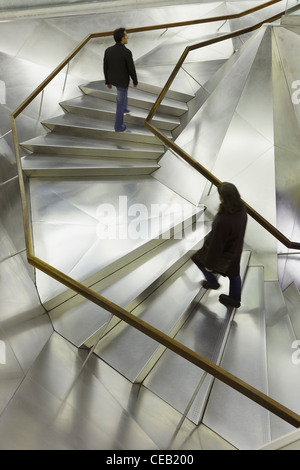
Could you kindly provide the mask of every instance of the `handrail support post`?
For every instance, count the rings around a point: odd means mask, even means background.
[[[66,73],[65,76],[64,83],[63,87],[62,94],[64,94],[66,86],[66,84],[68,76],[70,64],[70,62],[68,62],[67,67]]]
[[[41,98],[39,110],[38,119],[39,120],[41,115],[43,103],[44,97],[44,93],[45,89],[43,89],[41,94]]]

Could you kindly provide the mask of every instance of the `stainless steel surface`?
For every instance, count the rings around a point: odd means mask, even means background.
[[[289,433],[284,436],[277,439],[274,439],[272,442],[265,445],[258,449],[259,450],[299,450],[300,440],[300,431],[296,430]]]
[[[145,175],[150,174],[160,167],[156,161],[135,158],[135,159],[124,158],[120,159],[114,158],[105,159],[91,158],[85,158],[83,163],[82,159],[75,156],[37,155],[35,153],[34,157],[24,157],[22,163],[24,172],[29,176],[41,177],[42,176],[48,177],[73,176],[100,176],[98,177],[117,175],[126,175],[130,176],[135,175]]]
[[[268,283],[265,283],[265,295],[267,334],[268,356],[269,384],[269,393],[271,397],[288,407],[298,414],[300,413],[299,399],[300,387],[300,366],[296,352],[299,346],[295,348],[295,344],[299,337],[293,327],[292,319],[294,313],[287,308],[287,298],[291,296],[291,291],[286,293],[284,297],[279,283]],[[272,440],[291,432],[294,428],[289,425],[275,416],[271,416],[271,426]],[[298,314],[300,305],[298,298]],[[293,295],[294,303],[297,298]],[[288,388],[285,384],[289,384]]]
[[[157,236],[168,232],[173,224],[181,224],[186,217],[188,207],[194,212],[193,206],[150,176],[126,177],[60,179],[32,178],[30,186],[34,247],[36,256],[77,280],[83,281],[90,280],[90,285],[99,279],[98,272],[104,277],[152,247],[162,242]],[[42,302],[46,302],[65,290],[63,286],[41,272],[37,272],[37,283]],[[101,222],[102,211],[110,209],[105,228]],[[187,218],[191,216],[192,212],[188,212]]]
[[[248,268],[243,289],[242,307],[236,312],[223,357],[220,365],[230,372],[263,392],[268,394],[267,367],[266,335],[263,282],[263,268]],[[207,426],[226,438],[230,442],[241,450],[254,449],[264,444],[270,440],[270,433],[269,414],[266,410],[231,389],[226,385],[218,381],[215,381],[203,420]]]
[[[161,286],[139,306],[133,312],[133,313],[160,330],[171,336],[175,334],[182,325],[189,315],[200,290],[199,281],[204,278],[201,273],[193,263],[189,262],[174,274],[172,279],[168,280]],[[128,329],[124,323],[120,323],[114,330],[101,341],[95,351],[99,356],[131,381],[140,383],[145,377],[163,351],[159,344],[130,327]]]
[[[292,325],[296,338],[300,338],[300,319],[299,312],[300,294],[298,289],[295,283],[291,283],[287,289],[283,292],[286,305],[289,316],[291,320]]]
[[[167,449],[182,414],[144,385],[134,385],[94,354],[82,368],[87,352],[76,347],[101,329],[103,323],[99,309],[87,305],[76,297],[56,308],[56,301],[62,289],[41,273],[37,273],[38,292],[35,287],[33,270],[26,264],[18,186],[10,130],[9,114],[89,32],[114,29],[117,20],[129,27],[183,19],[226,12],[236,5],[192,4],[164,7],[133,10],[128,7],[94,14],[23,18],[10,22],[1,21],[0,43],[1,77],[6,86],[5,103],[0,103],[1,204],[0,289],[1,296],[0,339],[5,346],[6,364],[0,364],[0,449]],[[196,96],[188,104],[190,116],[201,107],[179,138],[186,150],[238,185],[244,199],[275,222],[274,153],[276,157],[276,176],[283,208],[278,214],[285,218],[290,196],[297,199],[291,178],[278,180],[286,150],[291,164],[295,164],[290,146],[295,144],[298,128],[290,113],[288,87],[281,78],[285,75],[292,78],[298,69],[291,71],[282,58],[295,62],[289,52],[297,47],[299,35],[286,28],[263,27],[227,62],[237,43],[193,55],[175,81],[173,98],[178,99],[177,91]],[[178,203],[192,205],[204,201],[208,204],[207,218],[215,212],[219,198],[195,174],[168,152],[154,177],[105,177],[101,179],[31,178],[35,241],[38,253],[77,278],[92,280],[100,291],[138,311],[143,300],[159,321],[174,320],[175,307],[179,316],[199,299],[199,273],[188,261],[186,275],[179,276],[170,288],[173,293],[174,311],[170,309],[165,272],[174,273],[177,255],[182,260],[192,245],[183,241],[167,248],[156,242],[150,246],[147,255],[134,244],[130,246],[111,244],[100,245],[95,238],[95,228],[98,222],[95,213],[100,201],[117,202],[119,195],[130,195],[129,203]],[[71,64],[64,93],[65,72],[61,74],[44,95],[39,120],[40,96],[18,120],[19,140],[25,141],[46,133],[39,121],[55,119],[61,111],[60,102],[74,111],[74,122],[87,109],[92,120],[102,115],[89,97],[81,98],[78,86],[102,78],[101,63],[104,49],[112,40],[93,41],[82,56]],[[194,449],[229,449],[258,446],[262,441],[259,427],[247,438],[246,432],[251,431],[260,419],[261,409],[252,403],[241,407],[241,401],[233,395],[237,408],[230,414],[226,429],[213,412],[211,420],[212,428],[186,420],[175,442],[175,448]],[[159,31],[130,38],[130,45],[135,57],[144,91],[149,83],[161,88],[186,44],[195,41],[195,27],[184,30]],[[234,320],[237,326],[231,333],[224,364],[249,374],[255,385],[261,371],[253,367],[240,369],[234,341],[238,331],[245,364],[249,364],[249,343],[260,323],[253,293],[254,281],[244,291],[248,311],[240,310]],[[246,247],[252,251],[251,263],[266,264],[266,279],[277,279],[276,244],[257,225],[249,221]],[[280,146],[272,141],[272,95],[271,66],[276,74],[276,95],[274,129],[278,129]],[[162,294],[167,317],[161,319],[149,296],[155,291]],[[178,116],[162,117],[155,122],[169,131],[179,126]],[[136,107],[128,120],[137,135],[136,125],[141,124],[146,113]],[[289,359],[284,341],[291,319],[285,317],[282,328],[282,359]],[[198,28],[196,41],[212,36],[217,29],[205,27]],[[289,262],[285,280],[297,277],[298,264]],[[232,420],[237,410],[247,413],[244,422]],[[290,212],[295,229],[292,236],[297,236],[297,209]],[[102,114],[105,119],[113,119],[114,103]],[[216,407],[233,397],[223,390]],[[47,315],[41,304],[41,300],[54,310]],[[164,172],[171,164],[172,174],[167,182]],[[135,255],[146,257],[147,263],[139,265]],[[236,428],[242,425],[247,429],[236,438]],[[287,134],[292,123],[296,135]],[[221,32],[232,29],[229,21]],[[252,181],[256,181],[259,190],[253,191]],[[49,162],[49,155],[43,155],[44,163]],[[197,304],[203,313],[206,304]],[[244,8],[246,3],[239,2],[238,8]],[[214,293],[203,298],[213,299]]]
[[[21,144],[25,149],[31,152],[48,153],[56,153],[64,155],[98,156],[111,157],[116,158],[124,155],[127,158],[135,158],[158,159],[163,153],[163,147],[158,145],[152,145],[150,144],[144,145],[140,143],[113,142],[94,139],[85,139],[81,137],[69,137],[50,134],[45,136],[37,137]]]
[[[48,316],[40,303],[39,297],[31,277],[31,273],[27,266],[23,251],[18,250],[2,222],[0,226],[1,250],[0,275],[0,293],[1,301],[0,324],[0,338],[4,351],[0,366],[0,413],[4,411],[44,346],[54,330]],[[18,209],[17,201],[14,209]],[[1,437],[2,441],[3,432],[0,432]]]
[[[193,301],[193,309],[187,321],[176,336],[177,340],[206,358],[217,364],[220,362],[232,321],[234,324],[234,309],[225,307],[217,301],[220,293],[227,293],[228,285],[228,279],[219,276],[220,290],[203,292],[204,297],[197,303]],[[154,367],[144,382],[145,386],[169,403],[183,414],[203,374],[197,367],[170,351],[165,351],[161,359]],[[212,377],[207,376],[190,409],[188,415],[189,419],[196,424],[200,423],[212,385]],[[244,252],[242,256],[241,272],[243,280],[245,276],[249,260],[249,253]],[[180,387],[177,381],[180,376]],[[173,389],[178,389],[176,395]]]
[[[200,89],[196,94],[201,106],[176,141],[183,149],[216,175],[222,181],[232,181],[239,189],[243,198],[253,207],[258,209],[268,221],[276,225],[276,211],[275,166],[274,160],[275,148],[273,136],[273,119],[272,96],[273,92],[272,75],[272,55],[271,50],[272,28],[265,26],[258,31],[211,76],[203,84],[206,95]],[[184,163],[175,158],[171,152],[167,152],[160,161],[160,168],[154,173],[155,177],[194,203],[203,202],[213,214],[218,204],[218,196],[201,176],[195,173]],[[265,279],[273,280],[277,278],[277,244],[273,237],[263,230],[254,221],[249,220],[246,236],[246,244],[253,254],[250,261],[254,264],[263,263],[265,267]],[[187,178],[192,182],[188,187],[183,183]],[[253,181],[255,181],[259,191],[253,191]],[[267,200],[268,204],[263,203]]]
[[[160,167],[154,164],[143,164],[143,160],[158,160],[163,154],[165,150],[160,141],[152,136],[144,128],[141,121],[139,126],[134,124],[135,115],[150,108],[154,103],[156,95],[148,84],[148,91],[139,91],[129,92],[129,105],[131,109],[130,116],[125,118],[125,122],[129,124],[129,129],[120,135],[114,132],[112,118],[115,113],[116,90],[109,91],[103,81],[98,80],[84,85],[80,87],[84,94],[81,98],[80,114],[86,111],[87,115],[78,116],[77,98],[66,104],[62,104],[66,110],[71,112],[46,121],[44,125],[50,129],[50,133],[33,138],[21,143],[21,145],[30,155],[23,157],[23,167],[27,175],[40,176],[58,176],[63,175],[72,176],[78,174],[82,176],[109,175],[125,174],[129,175],[140,174],[149,174]],[[174,126],[173,116],[178,116],[187,111],[186,102],[167,98],[164,102],[162,109],[165,113],[165,125]],[[92,109],[102,115],[106,115],[110,110],[110,119],[105,123],[89,116]],[[82,164],[75,163],[79,156],[83,159]],[[133,159],[141,160],[140,164],[135,163]],[[87,161],[86,168],[83,162],[84,156]],[[126,159],[123,164],[117,158]],[[83,124],[79,120],[82,116]],[[56,155],[49,161],[52,155]],[[44,153],[47,158],[43,158]]]
[[[94,97],[87,96],[89,95],[62,102],[61,105],[63,109],[69,112],[81,114],[111,121],[114,120],[116,105],[111,101],[92,98]],[[175,129],[180,123],[178,116],[166,115],[158,112],[154,120],[155,124],[160,128],[169,131]],[[145,119],[149,113],[145,109],[131,106],[131,113],[126,115],[124,118],[124,123],[130,125],[138,125],[142,127]]]
[[[121,140],[122,141],[133,141],[154,144],[161,144],[160,140],[144,127],[141,127],[131,124],[125,133],[115,133],[110,121],[105,120],[93,119],[92,117],[68,113],[44,121],[43,124],[47,129],[61,133],[68,134],[68,133],[79,136],[96,138],[101,139],[112,139],[115,141]],[[170,132],[167,137],[171,138]]]
[[[24,381],[1,416],[0,427],[1,438],[0,443],[0,449],[56,449],[61,450],[84,449],[88,450],[99,449],[134,449],[138,448],[155,449],[158,447],[128,414],[119,402],[97,377],[97,368],[94,372],[81,369],[85,354],[79,355],[77,349],[64,340],[58,334],[53,334]],[[120,377],[115,386],[123,385]],[[30,422],[31,432],[28,432]]]
[[[141,84],[136,88],[129,87],[128,92],[128,105],[150,110],[156,101],[157,97],[157,93],[151,93],[150,88],[152,84],[145,85]],[[79,88],[86,94],[114,102],[116,102],[116,90],[114,86],[111,90],[107,88],[104,81],[97,80],[83,85]],[[186,112],[188,108],[186,104],[182,101],[166,97],[161,104],[159,108],[160,112],[167,114],[180,116]],[[142,89],[148,87],[148,92]]]
[[[298,217],[300,200],[298,188],[300,135],[299,128],[300,116],[299,105],[293,97],[297,90],[295,83],[299,76],[300,68],[297,61],[292,61],[292,51],[299,39],[296,28],[291,29],[287,28],[275,28],[274,33],[274,54],[275,58],[273,67],[276,80],[274,84],[274,115],[275,143],[276,147],[275,158],[276,182],[277,216],[278,228],[289,238],[295,241],[300,239],[299,221]],[[280,245],[278,251],[284,254],[280,257],[281,274],[280,279],[283,290],[294,280],[299,290],[300,287],[299,279],[295,279],[294,273],[298,272],[299,254],[294,254],[292,250],[287,250],[286,247]],[[292,252],[287,256],[283,255]]]
[[[276,225],[277,219],[276,214],[275,157],[275,146],[272,133],[273,129],[273,113],[271,104],[273,99],[272,68],[272,28],[266,26],[256,32],[253,36],[218,72],[212,80],[211,87],[212,91],[206,103],[208,107],[210,100],[214,100],[214,105],[222,108],[224,112],[216,118],[213,127],[217,127],[220,144],[211,155],[213,161],[209,163],[214,174],[222,180],[232,181],[239,189],[243,199],[255,208],[259,208],[259,212],[271,223]],[[264,265],[264,275],[266,280],[274,280],[278,278],[277,265],[277,242],[253,220],[249,219],[245,241],[252,254],[251,263]],[[216,206],[216,199],[210,194],[207,198],[202,197],[201,201],[213,211]],[[211,138],[208,143],[210,150],[215,144],[215,140]],[[253,191],[254,181],[257,189]]]
[[[189,258],[191,253],[202,244],[203,236],[203,226],[193,236],[187,234],[179,239],[171,238],[141,256],[133,262],[125,266],[109,276],[93,285],[93,289],[105,297],[130,311],[136,307],[151,294],[186,262]],[[94,344],[95,338],[99,338],[99,332],[105,328],[111,316],[106,312],[78,295],[51,310],[49,314],[55,328],[58,332],[78,347],[84,344]],[[117,319],[112,326],[116,325]]]

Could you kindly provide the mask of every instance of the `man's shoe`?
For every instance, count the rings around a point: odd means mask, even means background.
[[[117,130],[116,128],[115,132],[122,132],[126,130],[126,125],[124,125],[120,128],[122,129]]]
[[[202,287],[204,287],[206,289],[210,289],[217,290],[220,286],[220,284],[218,283],[209,283],[209,282],[205,280],[206,281],[202,281]]]
[[[233,307],[238,308],[242,305],[241,304],[240,302],[235,300],[231,298],[228,295],[222,294],[219,296],[219,300],[223,305]]]
[[[126,114],[130,113],[130,110],[129,109],[125,109],[124,113]]]

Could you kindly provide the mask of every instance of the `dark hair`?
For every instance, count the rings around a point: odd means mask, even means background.
[[[241,210],[244,205],[238,190],[232,183],[224,182],[218,186],[218,191],[221,198],[221,202],[219,208],[219,212],[226,212],[231,214]]]
[[[114,31],[114,39],[116,43],[121,43],[122,39],[123,38],[125,34],[126,28],[119,28]]]

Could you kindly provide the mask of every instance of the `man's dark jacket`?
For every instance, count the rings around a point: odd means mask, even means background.
[[[204,245],[192,258],[195,263],[200,267],[206,267],[214,272],[230,277],[237,276],[240,272],[240,262],[244,238],[247,222],[247,213],[244,206],[242,209],[232,214],[224,212],[217,214],[214,218],[211,231],[206,237]],[[218,267],[221,263],[222,258],[229,262],[225,270],[221,272]]]
[[[103,65],[104,69],[105,83],[113,85],[117,87],[126,88],[129,86],[130,78],[131,78],[135,86],[138,84],[137,76],[133,60],[131,51],[125,47],[126,46],[120,43],[116,43],[116,44],[106,49],[104,57],[104,61]]]

